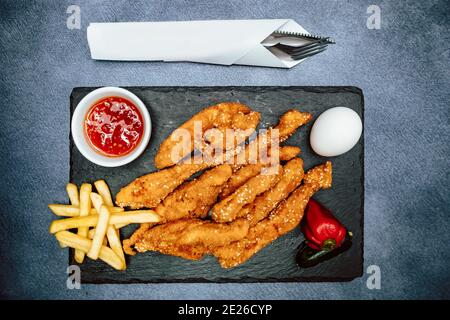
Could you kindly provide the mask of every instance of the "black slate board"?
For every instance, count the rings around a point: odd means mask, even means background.
[[[314,197],[330,209],[354,234],[353,246],[350,250],[335,258],[308,269],[301,269],[294,263],[298,245],[304,240],[298,228],[269,245],[244,264],[232,269],[222,269],[211,255],[199,261],[191,261],[154,252],[141,253],[127,259],[127,271],[116,271],[101,261],[86,260],[81,266],[83,283],[140,283],[163,282],[286,282],[309,281],[349,281],[362,275],[363,257],[364,167],[364,142],[362,137],[358,144],[349,152],[341,156],[331,159],[333,166],[333,185],[331,189],[317,192]],[[364,104],[362,91],[355,87],[126,87],[145,102],[151,116],[153,129],[150,143],[146,151],[137,160],[125,166],[116,168],[104,168],[91,163],[81,155],[71,140],[70,149],[70,180],[79,185],[83,182],[91,182],[101,178],[105,179],[109,185],[113,194],[137,177],[155,170],[153,160],[160,143],[176,128],[194,114],[207,106],[224,101],[237,101],[247,104],[262,115],[260,127],[267,127],[277,122],[280,115],[291,108],[311,112],[315,118],[322,112],[332,107],[339,106],[349,107],[354,110],[364,119]],[[284,144],[301,147],[306,170],[327,160],[314,154],[309,145],[308,138],[312,122],[301,129]],[[70,98],[71,114],[78,103],[83,97],[96,88],[74,88]],[[123,238],[130,235],[137,226],[128,226],[121,231]],[[76,264],[71,253],[69,264]]]

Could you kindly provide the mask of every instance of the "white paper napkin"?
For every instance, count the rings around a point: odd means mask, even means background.
[[[290,68],[300,63],[302,60],[294,61],[288,56],[275,50],[269,50],[274,43],[269,36],[276,31],[298,32],[308,34],[304,28],[291,19],[266,19],[262,20],[222,20],[200,21],[158,22],[91,23],[87,29],[87,36],[92,59],[103,60],[136,61],[184,61],[228,65],[234,64],[273,67]]]

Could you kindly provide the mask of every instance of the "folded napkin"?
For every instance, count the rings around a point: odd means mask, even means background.
[[[309,34],[304,28],[291,19],[265,19],[261,20],[222,20],[200,21],[158,22],[91,23],[86,31],[92,59],[105,60],[134,61],[184,61],[228,65],[234,64],[286,68],[291,68],[304,60],[294,60],[289,56],[270,48],[279,41],[274,41],[273,34],[286,33],[296,33]],[[304,40],[298,40],[294,45],[305,44]]]

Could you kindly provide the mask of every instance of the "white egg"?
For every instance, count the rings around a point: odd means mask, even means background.
[[[362,122],[360,117],[354,110],[344,107],[335,107],[327,110],[318,117],[312,127],[310,135],[310,143],[313,150],[319,155],[328,157],[337,156],[345,153],[354,147],[360,138],[362,131]]]

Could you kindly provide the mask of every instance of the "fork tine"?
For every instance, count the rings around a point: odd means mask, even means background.
[[[327,39],[327,41],[331,44],[335,44],[335,42],[329,37],[324,37],[316,35],[301,33],[296,32],[280,31],[275,31],[274,34],[275,36],[280,37],[292,37],[308,39],[317,40]]]
[[[304,53],[300,55],[290,57],[294,60],[299,60],[315,55],[320,53],[326,50],[326,46],[325,48],[318,50],[306,53]]]
[[[314,51],[322,49],[327,47],[327,44],[322,44],[320,45],[319,45],[302,50],[299,50],[291,53],[290,55],[292,56],[296,56],[301,55]]]
[[[317,43],[321,43],[326,41],[326,39],[315,39],[317,40],[312,40],[307,43],[300,46],[294,46],[279,44],[280,46],[284,47],[288,50],[294,50],[302,48],[309,47]]]
[[[330,42],[325,41],[324,39],[320,39],[302,46],[296,47],[289,46],[280,44],[276,44],[278,45],[274,46],[280,49],[289,54],[298,54],[308,49],[316,48],[325,45],[326,45]]]

